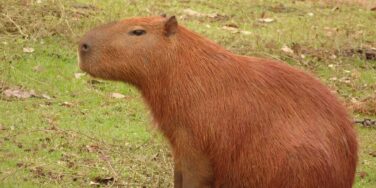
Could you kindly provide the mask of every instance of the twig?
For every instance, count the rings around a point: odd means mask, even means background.
[[[29,36],[23,32],[21,28],[10,16],[6,14],[1,14],[5,17],[8,18],[11,23],[16,27],[20,34],[26,38],[30,37]]]
[[[114,184],[117,180],[118,180],[119,176],[118,174],[113,167],[109,158],[108,159],[108,155],[104,154],[106,153],[101,150],[99,152],[100,156],[101,154],[100,158],[107,163],[107,165],[112,173],[114,177],[114,180],[110,186],[111,188]]]
[[[67,27],[68,25],[68,28],[70,31],[73,36],[74,34],[74,37],[77,37],[77,35],[73,30],[67,19],[65,20]]]

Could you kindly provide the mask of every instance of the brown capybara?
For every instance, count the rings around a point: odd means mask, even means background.
[[[327,87],[311,76],[284,63],[266,59],[236,55],[211,41],[179,25],[175,17],[160,16],[128,19],[98,27],[87,33],[80,42],[79,50],[80,68],[94,77],[125,82],[134,85],[141,93],[159,128],[171,145],[175,164],[174,175],[174,187],[193,188],[209,187],[226,188],[352,188],[357,160],[357,144],[355,132],[346,110]]]

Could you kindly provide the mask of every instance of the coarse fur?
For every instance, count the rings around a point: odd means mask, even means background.
[[[353,185],[357,159],[357,144],[355,132],[346,110],[331,92],[315,78],[286,64],[273,60],[236,55],[207,39],[177,24],[175,17],[160,17],[132,18],[98,27],[89,32],[82,38],[79,52],[81,69],[95,77],[129,83],[139,89],[159,128],[171,145],[175,164],[174,187],[192,188],[197,187],[236,188],[244,187],[261,188],[349,188]],[[135,30],[142,30],[146,32],[139,36],[131,33]]]

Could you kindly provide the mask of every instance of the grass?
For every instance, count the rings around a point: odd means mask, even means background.
[[[124,84],[104,81],[96,81],[86,75],[76,79],[75,74],[79,72],[76,60],[76,42],[81,35],[95,25],[125,17],[167,14],[177,16],[180,23],[206,36],[236,53],[278,59],[311,72],[316,75],[343,98],[350,110],[354,111],[354,118],[376,118],[376,60],[365,56],[365,51],[376,47],[376,31],[373,26],[376,21],[376,13],[358,4],[350,3],[331,3],[307,1],[247,1],[243,0],[191,1],[97,1],[93,0],[63,1],[21,1],[5,0],[0,3],[0,178],[0,187],[87,187],[92,185],[130,187],[172,187],[172,168],[171,157],[167,145],[163,139],[150,125],[150,118],[138,92],[130,86]],[[376,187],[376,158],[368,154],[375,151],[376,128],[357,127],[360,147],[360,156],[355,187],[362,188]],[[4,91],[9,88],[17,88],[23,91],[34,90],[38,97],[23,99],[5,97]],[[217,13],[216,17],[204,16],[189,16],[183,11],[188,8],[203,14]],[[223,29],[224,25],[231,26],[236,30],[250,31],[246,34]],[[270,23],[260,23],[259,18],[271,18],[275,20]],[[122,99],[111,97],[111,93],[121,93],[126,97]],[[284,46],[292,49],[294,53],[287,53],[280,49]],[[25,47],[33,48],[35,52],[29,53],[22,52]],[[41,95],[50,95],[50,99]]]

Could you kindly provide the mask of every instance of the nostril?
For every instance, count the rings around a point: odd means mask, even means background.
[[[90,46],[86,43],[83,43],[81,46],[81,50],[85,52],[88,52],[90,50]]]

